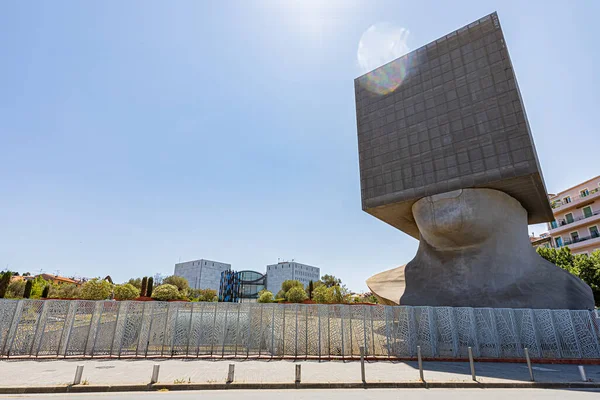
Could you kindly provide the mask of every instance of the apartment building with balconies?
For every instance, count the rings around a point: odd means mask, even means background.
[[[600,175],[579,184],[554,195],[549,195],[549,199],[554,215],[554,221],[548,223],[548,233],[552,238],[552,247],[558,248],[568,246],[573,254],[589,254],[600,247]]]

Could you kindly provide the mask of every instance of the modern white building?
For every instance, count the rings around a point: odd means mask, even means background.
[[[267,265],[267,269],[266,273],[267,277],[267,290],[271,291],[275,295],[281,288],[283,281],[288,280],[298,280],[306,287],[312,279],[313,283],[320,279],[320,268],[299,263],[292,261],[291,262],[286,261],[271,265]]]
[[[188,280],[190,288],[199,289],[211,289],[219,291],[221,272],[227,270],[231,270],[231,264],[224,263],[210,260],[202,259],[180,263],[175,264],[174,275],[183,277]]]

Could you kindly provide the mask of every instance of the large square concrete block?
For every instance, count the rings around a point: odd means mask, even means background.
[[[518,200],[527,211],[529,223],[542,223],[553,219],[541,170],[511,61],[497,15],[493,13],[356,79],[355,83],[362,203],[363,210],[418,239],[419,235],[411,210],[412,205],[422,197],[464,188],[489,188],[503,191]]]

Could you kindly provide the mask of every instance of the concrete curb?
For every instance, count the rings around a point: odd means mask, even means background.
[[[540,389],[600,389],[600,382],[489,382],[485,383],[477,382],[373,382],[364,384],[353,382],[351,383],[233,383],[164,384],[158,383],[153,385],[149,384],[117,385],[79,385],[0,387],[0,394],[35,394],[70,393],[117,392],[158,391],[160,390],[177,391],[195,390],[197,391],[206,390],[241,390],[314,389],[348,389],[425,388],[429,389],[442,388],[477,389],[519,388]]]

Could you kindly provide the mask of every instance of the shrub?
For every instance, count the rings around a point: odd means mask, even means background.
[[[143,277],[141,284],[140,295],[141,296],[146,296],[148,279],[147,277]]]
[[[282,288],[275,296],[275,298],[276,300],[283,299],[285,300],[285,292]]]
[[[10,283],[6,292],[6,297],[9,298],[22,298],[22,297],[24,293],[25,284],[26,284],[24,280],[17,280],[10,282]]]
[[[306,293],[303,288],[304,287],[298,286],[294,286],[286,292],[286,298],[288,302],[295,303],[300,303],[306,299],[307,299],[307,297]]]
[[[272,292],[266,290],[262,290],[259,294],[259,296],[257,300],[258,303],[270,303],[274,301],[273,295]]]
[[[131,284],[127,283],[126,284],[116,285],[114,288],[114,295],[116,300],[131,300],[136,298],[140,296],[140,290]]]
[[[82,288],[74,284],[64,284],[60,285],[52,285],[50,292],[50,298],[75,299],[82,298]]]
[[[153,291],[153,277],[149,277],[147,283],[146,296],[148,297],[152,297]]]
[[[81,293],[81,298],[88,300],[103,300],[108,299],[112,292],[113,285],[107,281],[99,278],[94,278],[82,284]]]
[[[23,293],[23,298],[29,299],[31,297],[31,293],[33,285],[33,284],[32,280],[28,280],[25,285],[24,294]]]
[[[169,284],[163,284],[156,287],[153,292],[152,298],[162,301],[173,300],[180,299],[180,294],[178,289],[176,286]]]
[[[142,284],[142,279],[138,277],[139,278],[132,278],[127,282],[125,283],[128,283],[132,285],[139,290],[141,290]]]
[[[313,297],[312,299],[317,303],[323,304],[328,302],[327,295],[327,287],[324,285],[319,285],[314,289],[313,293]]]
[[[296,287],[302,287],[303,289],[303,284],[300,282],[296,280],[287,280],[282,283],[281,290],[285,292],[286,294],[291,288]]]
[[[46,285],[43,290],[42,293],[41,297],[43,298],[47,298],[49,297],[50,285]]]
[[[0,298],[4,298],[8,289],[11,280],[12,274],[12,273],[8,271],[1,275],[0,282]]]
[[[179,276],[173,275],[167,277],[163,279],[162,284],[169,284],[177,287],[180,293],[185,293],[189,288],[189,284],[187,279],[183,277]]]
[[[189,292],[189,296],[197,301],[202,302],[212,302],[215,296],[217,296],[217,292],[215,290],[211,289],[191,289]]]

